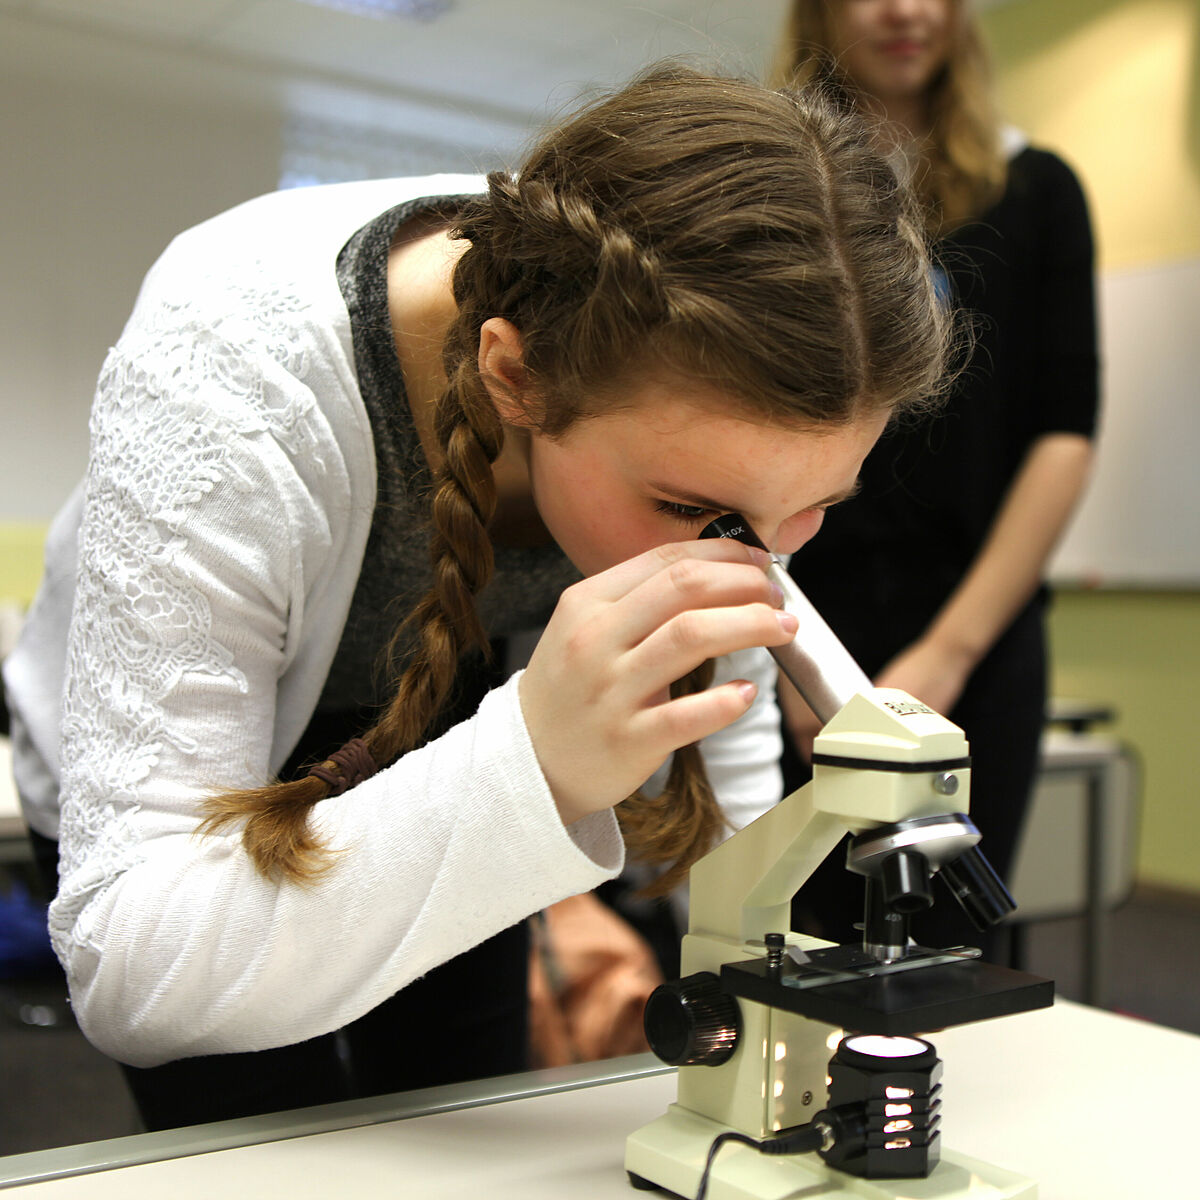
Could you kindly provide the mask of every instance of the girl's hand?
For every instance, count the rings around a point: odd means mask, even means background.
[[[670,754],[729,725],[748,709],[757,691],[749,681],[735,681],[671,701],[668,688],[707,659],[749,647],[785,644],[796,633],[796,619],[775,607],[783,600],[764,573],[768,555],[727,538],[663,545],[570,587],[562,596],[520,682],[521,706],[534,749],[565,825],[614,805],[639,788]]]
[[[958,652],[929,640],[919,640],[903,650],[884,667],[874,682],[876,686],[902,689],[942,715],[948,715],[957,702],[975,665],[973,658],[964,652]]]

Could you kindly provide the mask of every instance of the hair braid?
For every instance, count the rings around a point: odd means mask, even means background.
[[[492,577],[494,558],[487,527],[496,506],[496,489],[491,467],[503,444],[503,429],[490,404],[473,404],[463,398],[470,394],[475,363],[458,367],[438,404],[434,429],[444,457],[436,472],[431,507],[431,554],[434,570],[433,587],[394,634],[389,652],[394,662],[408,629],[416,630],[417,643],[384,715],[364,737],[376,761],[383,765],[418,745],[450,695],[461,655],[474,646],[488,653],[489,641],[476,613],[475,598]]]
[[[460,358],[436,410],[435,429],[444,456],[436,471],[431,510],[431,553],[434,563],[434,587],[394,632],[388,655],[394,662],[410,628],[416,631],[416,643],[383,716],[362,737],[374,761],[381,766],[419,744],[451,693],[460,656],[472,646],[489,647],[473,601],[492,576],[493,555],[487,527],[495,507],[496,489],[491,467],[503,444],[503,429],[490,403],[478,401],[479,384],[473,358]],[[243,844],[258,868],[266,877],[306,881],[325,871],[332,862],[308,827],[308,813],[333,790],[318,777],[304,778],[210,798],[200,832],[214,832],[244,816]],[[332,759],[320,765],[327,770],[341,770]]]
[[[664,789],[658,796],[648,797],[639,791],[620,803],[615,810],[630,857],[648,864],[667,868],[641,892],[649,897],[666,895],[686,879],[690,867],[716,844],[727,822],[709,783],[699,745],[695,743],[679,748],[673,756]],[[672,698],[705,690],[713,681],[713,665],[710,660],[671,687]]]

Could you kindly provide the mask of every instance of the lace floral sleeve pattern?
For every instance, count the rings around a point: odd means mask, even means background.
[[[56,944],[84,937],[79,918],[89,900],[136,862],[139,844],[129,820],[137,810],[139,790],[168,744],[184,756],[196,752],[195,739],[164,719],[163,702],[187,676],[223,678],[244,694],[247,684],[229,649],[213,637],[209,599],[191,574],[178,567],[188,541],[184,526],[219,485],[247,493],[252,485],[231,452],[233,440],[266,433],[292,453],[315,448],[309,431],[312,394],[298,383],[306,373],[306,347],[299,332],[305,306],[293,296],[247,290],[231,299],[222,317],[210,322],[187,301],[137,314],[104,364],[92,420],[92,448],[67,674],[63,729],[62,885],[50,920]]]

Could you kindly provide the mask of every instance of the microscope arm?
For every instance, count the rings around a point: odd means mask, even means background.
[[[766,932],[789,931],[791,898],[844,835],[916,817],[967,811],[969,788],[967,742],[958,727],[898,689],[870,688],[851,697],[814,742],[814,781],[783,799],[781,803],[726,840],[692,867],[689,892],[689,932],[739,942],[761,940]],[[952,767],[961,788],[951,802],[933,785]]]
[[[689,891],[689,932],[741,942],[763,938],[765,931],[785,932],[791,928],[791,902],[794,895],[826,856],[832,852],[848,828],[837,816],[816,810],[811,785],[795,792],[746,827],[732,835],[691,868]]]

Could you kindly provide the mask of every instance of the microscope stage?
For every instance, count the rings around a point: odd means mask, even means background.
[[[825,953],[821,967],[813,968],[786,959],[781,967],[772,968],[763,957],[724,965],[720,973],[723,992],[856,1032],[895,1035],[917,1034],[1047,1007],[1053,1003],[1054,981],[973,959],[960,959],[907,969],[888,969],[849,947],[836,947]],[[841,964],[833,951],[843,951]]]

